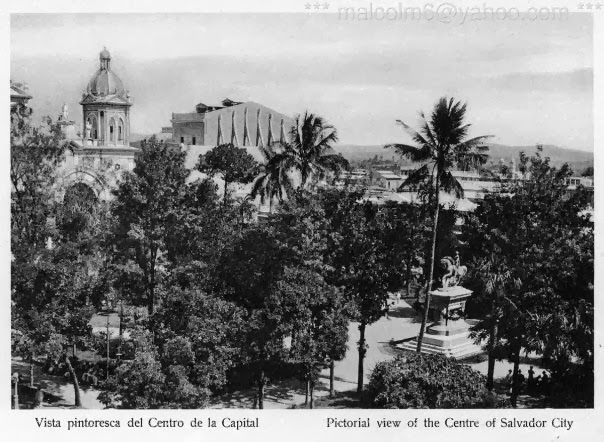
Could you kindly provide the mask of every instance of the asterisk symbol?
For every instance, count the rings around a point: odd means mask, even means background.
[[[323,9],[329,9],[329,3],[325,2],[324,4],[323,2]]]
[[[598,3],[597,5],[596,3],[596,9],[601,10],[602,8],[602,3]]]
[[[309,3],[305,3],[305,9],[306,9],[310,10],[311,8],[311,4]]]
[[[588,3],[586,7],[591,10],[593,6],[591,3]]]
[[[320,9],[320,5],[321,7],[320,3],[315,3],[314,5],[314,9]]]
[[[578,5],[578,9],[584,9],[584,5],[583,3],[579,3]]]

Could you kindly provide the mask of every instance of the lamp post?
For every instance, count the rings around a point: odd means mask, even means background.
[[[108,382],[109,374],[109,364],[110,342],[110,337],[109,332],[110,334],[109,325],[109,317],[110,313],[109,304],[109,296],[107,296],[107,301],[106,310],[107,308],[106,332],[107,336],[106,337],[106,355],[107,359],[106,370],[106,379]]]
[[[120,297],[120,306],[119,337],[119,343],[116,356],[119,364],[122,354],[122,350],[123,328],[123,313],[124,315],[123,306],[123,297]]]
[[[14,383],[14,392],[13,397],[14,405],[14,409],[19,409],[18,385],[19,379],[19,373],[15,372],[12,376]]]

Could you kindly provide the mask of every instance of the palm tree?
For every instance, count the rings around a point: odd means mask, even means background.
[[[401,187],[427,185],[431,190],[433,204],[433,214],[431,251],[428,284],[422,322],[418,339],[417,352],[421,351],[428,315],[434,272],[436,238],[440,206],[439,197],[440,191],[452,193],[458,198],[463,198],[463,188],[451,172],[457,164],[485,164],[489,155],[485,153],[489,148],[482,143],[490,136],[482,136],[466,139],[471,124],[464,124],[467,106],[450,98],[442,97],[434,107],[429,122],[421,112],[422,123],[420,131],[416,131],[400,120],[396,120],[412,138],[416,146],[404,144],[389,144],[384,147],[395,149],[397,153],[423,165],[411,173]]]
[[[476,270],[484,286],[484,293],[490,298],[491,310],[487,320],[482,324],[488,326],[481,329],[471,331],[471,337],[480,340],[487,339],[488,357],[488,364],[487,381],[486,386],[489,391],[493,389],[494,385],[494,373],[496,358],[496,354],[499,344],[499,323],[502,316],[502,300],[510,301],[505,295],[506,290],[518,290],[522,284],[517,278],[513,278],[512,274],[501,261],[497,260],[496,255],[491,252],[491,256],[480,264]]]
[[[275,196],[281,203],[286,196],[288,191],[294,186],[289,175],[287,162],[283,156],[278,153],[278,145],[273,146],[263,147],[259,148],[265,160],[263,165],[261,165],[259,174],[254,181],[250,195],[254,199],[259,196],[262,205],[268,197],[269,203],[269,212],[272,212],[272,203]]]
[[[289,142],[282,142],[280,151],[274,161],[284,163],[287,169],[299,171],[301,178],[301,186],[304,187],[309,179],[323,179],[328,171],[335,171],[339,169],[348,167],[348,161],[333,151],[332,144],[338,141],[337,130],[321,117],[307,111],[302,115],[296,116],[294,124],[290,131]]]

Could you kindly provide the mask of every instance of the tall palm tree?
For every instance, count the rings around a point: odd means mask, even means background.
[[[495,253],[491,253],[490,257],[484,260],[477,266],[476,271],[482,281],[484,293],[490,298],[491,310],[490,314],[483,325],[487,325],[487,329],[471,330],[471,337],[481,340],[487,339],[488,359],[487,381],[486,386],[489,391],[493,390],[494,384],[494,372],[499,338],[498,334],[499,330],[499,323],[502,317],[502,302],[505,301],[511,302],[505,295],[506,290],[516,290],[520,289],[521,283],[518,279],[513,277],[509,269],[496,257]]]
[[[269,212],[272,212],[272,202],[276,196],[281,203],[286,196],[288,191],[294,186],[288,172],[289,172],[287,162],[284,157],[280,154],[278,145],[259,148],[264,158],[264,164],[261,165],[260,172],[254,181],[250,194],[251,198],[255,198],[260,195],[260,201],[263,205],[268,197],[269,204]]]
[[[431,251],[428,284],[422,321],[417,347],[417,353],[421,352],[428,315],[434,272],[436,238],[440,206],[439,195],[440,191],[454,194],[458,198],[463,198],[464,194],[463,188],[451,172],[457,164],[482,164],[486,163],[488,156],[486,152],[489,148],[482,143],[490,136],[482,136],[466,139],[471,124],[464,124],[467,105],[450,98],[442,97],[435,106],[429,120],[421,113],[422,124],[420,130],[416,131],[400,120],[396,120],[411,137],[417,146],[405,144],[389,144],[384,147],[394,149],[400,155],[422,164],[410,174],[401,187],[427,185],[432,189],[433,217]]]
[[[323,179],[328,171],[335,171],[339,169],[348,167],[348,161],[333,151],[332,144],[338,141],[337,131],[334,126],[330,125],[321,117],[307,111],[302,115],[296,116],[294,124],[290,131],[289,142],[281,143],[281,150],[274,161],[284,163],[288,169],[299,171],[301,178],[301,186],[305,187],[309,179]]]

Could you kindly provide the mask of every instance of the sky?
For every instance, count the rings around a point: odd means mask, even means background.
[[[365,21],[339,20],[337,14],[289,14],[11,14],[11,80],[27,83],[36,115],[56,117],[66,102],[72,118],[81,121],[80,97],[99,65],[98,54],[105,47],[112,53],[112,68],[132,95],[131,132],[142,134],[158,133],[162,126],[170,126],[171,112],[193,112],[196,103],[217,104],[226,97],[239,101],[253,100],[290,116],[308,110],[322,116],[337,128],[341,143],[372,145],[410,141],[396,122],[397,118],[417,128],[420,110],[428,114],[441,96],[451,96],[468,103],[468,122],[472,124],[470,135],[494,135],[493,142],[514,145],[550,144],[593,152],[593,45],[591,16],[573,13],[565,20],[533,21],[475,21],[457,25],[428,21]]]

